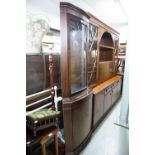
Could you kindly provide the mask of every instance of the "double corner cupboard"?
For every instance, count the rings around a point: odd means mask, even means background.
[[[93,131],[108,111],[114,104],[117,101],[121,94],[121,78],[112,73],[114,62],[114,56],[116,52],[116,48],[118,45],[119,33],[89,13],[87,13],[81,9],[69,3],[61,2],[60,5],[60,9],[61,41],[61,81],[63,101],[64,134],[65,136],[65,150],[67,155],[78,154],[81,150],[86,145],[90,138]]]

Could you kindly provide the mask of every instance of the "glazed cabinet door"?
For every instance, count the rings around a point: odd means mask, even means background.
[[[65,97],[70,97],[87,89],[87,60],[88,42],[89,22],[89,18],[85,12],[80,10],[80,9],[68,3],[62,2],[60,4],[61,17],[60,15],[61,33],[61,76],[62,92],[62,96]]]
[[[86,23],[84,21],[74,17],[75,16],[70,16],[69,19],[69,40],[70,64],[70,70],[71,88],[71,94],[73,94],[86,88],[87,84],[86,59],[87,43],[88,27]]]
[[[88,65],[88,84],[89,86],[95,84],[97,81],[97,45],[98,31],[98,27],[94,26],[96,25],[90,24],[89,27],[89,48],[87,56],[88,55],[87,61]]]

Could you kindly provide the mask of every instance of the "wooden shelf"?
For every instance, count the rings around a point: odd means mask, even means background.
[[[126,56],[122,55],[121,56],[119,55],[114,57],[116,59],[125,60]]]
[[[114,49],[114,47],[106,45],[98,45],[103,48]]]
[[[123,76],[125,74],[122,72],[116,72],[116,75],[120,75]]]
[[[88,74],[95,73],[97,72],[95,71],[88,71]]]
[[[112,63],[113,62],[114,63],[113,59],[112,61],[100,61],[99,64],[108,63]]]

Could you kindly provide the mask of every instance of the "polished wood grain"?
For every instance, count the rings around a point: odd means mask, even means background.
[[[104,94],[103,95],[104,91],[102,91],[100,92],[95,95],[93,95],[93,126],[95,126],[99,120],[100,120],[103,115],[103,107],[105,99]]]
[[[98,82],[101,83],[109,79],[115,75],[114,73],[113,75],[112,69],[113,71],[114,61],[103,61],[105,62],[100,62],[98,63],[99,67],[99,77]]]
[[[112,78],[95,87],[93,90],[93,130],[95,130],[95,129],[99,124],[105,117],[106,115],[109,111],[114,105],[120,97],[121,96],[122,78],[121,76],[116,76]]]
[[[102,90],[109,86],[110,85],[115,81],[122,79],[122,76],[115,76],[106,81],[100,84],[94,88],[93,89],[93,94],[97,94],[98,93]]]
[[[114,47],[106,45],[102,45],[102,44],[99,46],[103,48],[114,49]]]
[[[63,104],[64,122],[65,137],[66,147],[66,153],[69,154],[72,152],[74,155],[73,151],[78,152],[82,149],[81,144],[83,144],[83,145],[87,142],[88,136],[90,136],[91,131],[92,119],[92,93],[87,91],[82,92],[79,94],[70,98],[67,98],[63,100]]]
[[[61,9],[60,7],[61,10],[59,11],[63,12],[64,10],[65,13],[69,13],[76,16],[81,18],[84,19],[89,19],[90,17],[85,11],[78,7],[70,3],[64,2],[60,2],[60,5]]]

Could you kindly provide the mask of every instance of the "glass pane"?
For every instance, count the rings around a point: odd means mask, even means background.
[[[87,26],[80,21],[77,21],[72,19],[70,22],[70,46],[71,68],[71,94],[75,93],[76,92],[81,90],[86,87],[86,51],[87,45],[86,47],[87,37]]]
[[[89,27],[89,44],[88,59],[88,84],[90,85],[96,82],[96,74],[97,58],[97,41],[98,31],[97,27],[91,24]]]

